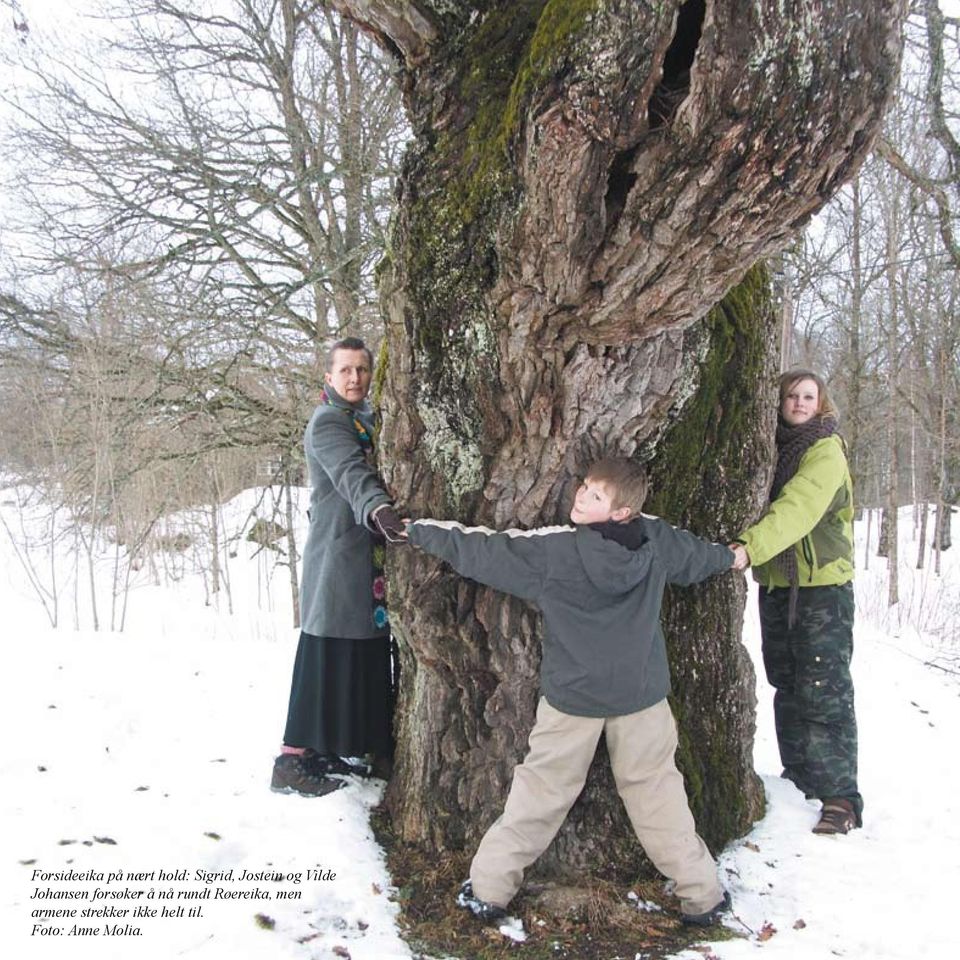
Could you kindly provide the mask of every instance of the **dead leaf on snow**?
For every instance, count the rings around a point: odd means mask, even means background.
[[[764,942],[768,940],[777,933],[777,929],[770,923],[766,922],[760,930],[757,936],[759,941]]]
[[[793,926],[793,929],[805,929],[806,925],[805,921],[801,918],[802,919],[797,919]]]
[[[335,945],[332,950],[333,954],[339,957],[345,958],[345,960],[350,960],[351,955],[346,947],[339,945]]]
[[[751,850],[751,851],[759,853],[761,848],[756,844],[750,841],[747,841],[743,844],[746,848]]]

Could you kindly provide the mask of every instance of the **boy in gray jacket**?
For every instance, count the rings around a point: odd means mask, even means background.
[[[543,613],[541,697],[525,760],[517,766],[503,813],[483,837],[457,902],[487,922],[498,921],[522,884],[524,870],[545,851],[583,788],[601,733],[605,735],[617,788],[639,840],[656,869],[674,881],[684,923],[707,927],[731,902],[718,883],[716,865],[695,827],[681,776],[674,763],[678,732],[668,704],[669,674],[665,643],[659,620],[664,584],[691,584],[732,567],[735,556],[727,546],[706,542],[661,520],[640,514],[648,486],[644,469],[633,461],[606,459],[592,466],[576,495],[568,526],[498,532],[429,519],[417,520],[406,527],[409,542],[446,561],[462,575],[535,603]]]

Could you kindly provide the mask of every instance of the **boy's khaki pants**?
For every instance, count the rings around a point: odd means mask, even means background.
[[[484,836],[471,865],[470,875],[475,896],[504,908],[519,890],[525,869],[546,850],[582,790],[602,732],[605,736],[616,785],[633,827],[649,859],[662,874],[675,881],[675,891],[684,913],[696,914],[711,910],[723,897],[715,863],[701,838],[697,834],[681,776],[673,762],[678,739],[675,722],[666,699],[638,713],[606,718],[572,716],[556,710],[541,697],[527,755],[514,771],[512,786],[503,813]]]

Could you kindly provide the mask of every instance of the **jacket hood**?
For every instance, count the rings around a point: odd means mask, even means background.
[[[602,523],[594,523],[589,525],[590,529],[598,531],[605,539],[614,541],[632,550],[638,549],[650,539],[647,533],[646,525],[648,521],[654,519],[641,514],[628,522],[607,521]]]
[[[653,548],[649,542],[637,549],[630,549],[610,539],[606,539],[594,529],[577,526],[575,540],[580,559],[591,583],[600,592],[610,595],[620,595],[631,590],[648,574],[651,563]]]

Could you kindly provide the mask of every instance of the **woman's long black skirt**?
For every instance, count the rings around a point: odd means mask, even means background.
[[[301,632],[294,666],[284,743],[291,746],[310,747],[322,754],[336,754],[342,757],[358,757],[370,754],[388,758],[392,756],[392,717],[395,700],[392,638],[346,639],[317,636]]]

